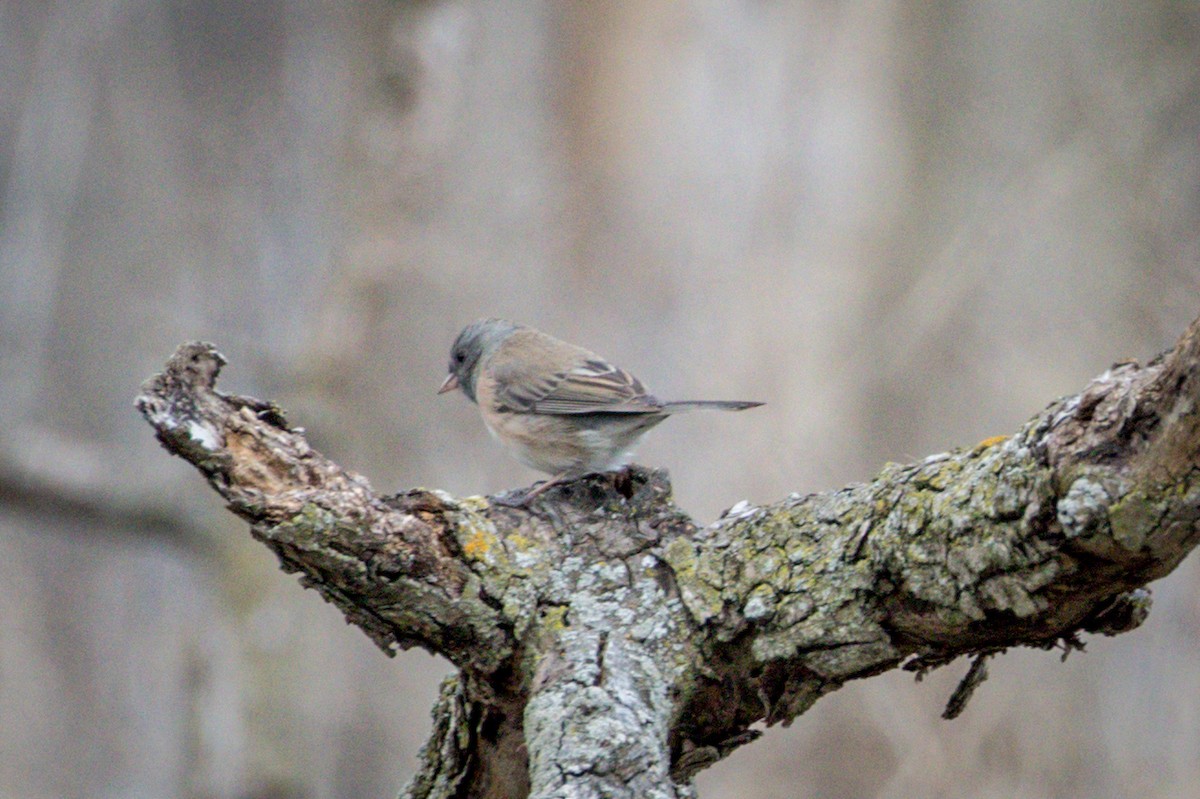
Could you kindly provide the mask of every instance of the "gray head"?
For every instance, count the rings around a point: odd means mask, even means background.
[[[491,318],[477,321],[464,328],[457,337],[451,349],[447,378],[438,393],[442,393],[459,387],[472,402],[476,402],[476,373],[478,365],[488,356],[495,351],[506,338],[521,326],[502,319]]]

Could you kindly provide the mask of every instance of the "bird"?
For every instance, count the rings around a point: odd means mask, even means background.
[[[615,471],[627,464],[640,437],[674,413],[699,409],[739,411],[764,405],[755,401],[695,400],[663,402],[649,392],[638,378],[587,349],[563,341],[531,327],[494,317],[469,323],[458,335],[451,348],[448,373],[437,394],[459,390],[478,407],[486,428],[518,461],[552,477],[527,492],[517,505],[523,505],[553,486],[588,474]]]

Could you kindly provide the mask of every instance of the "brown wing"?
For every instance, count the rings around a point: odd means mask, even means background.
[[[543,397],[536,401],[532,409],[535,413],[560,414],[576,414],[602,411],[611,412],[643,413],[657,410],[661,405],[658,400],[647,392],[643,384],[630,373],[600,359],[591,359],[565,373],[561,373],[561,380]]]
[[[661,403],[651,395],[637,378],[590,352],[537,332],[537,337],[522,342],[520,359],[511,356],[511,352],[498,352],[488,369],[495,380],[494,400],[498,410],[509,412],[569,415],[599,412],[614,413],[651,413],[661,409]],[[538,364],[572,364],[566,369],[546,369]]]

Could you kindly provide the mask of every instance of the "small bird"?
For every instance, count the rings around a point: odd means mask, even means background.
[[[742,410],[759,406],[762,402],[701,400],[664,402],[649,393],[639,379],[592,352],[560,340],[536,329],[494,317],[474,322],[461,331],[451,349],[448,375],[437,393],[459,389],[478,406],[485,425],[517,460],[553,477],[527,493],[519,504],[524,504],[557,483],[587,474],[617,470],[632,458],[632,449],[644,433],[674,413],[693,409]]]

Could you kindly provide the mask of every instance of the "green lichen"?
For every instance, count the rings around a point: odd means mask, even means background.
[[[718,615],[724,606],[719,581],[714,582],[714,571],[709,562],[712,556],[706,553],[703,565],[696,545],[687,539],[677,538],[668,544],[664,552],[665,560],[674,573],[682,601],[696,623],[703,624]]]
[[[334,531],[347,529],[345,525],[339,524],[337,517],[326,509],[313,503],[307,503],[295,514],[287,520],[269,528],[267,535],[268,539],[280,543],[287,544],[298,549],[309,550],[317,549],[334,535]],[[351,528],[350,533],[356,532]]]
[[[1154,531],[1162,511],[1148,499],[1142,491],[1133,489],[1115,502],[1109,507],[1108,518],[1112,532],[1112,539],[1128,551],[1137,552],[1144,548],[1150,533]]]
[[[777,601],[777,591],[768,584],[760,584],[750,591],[743,608],[743,613],[747,620],[754,622],[761,622],[766,620],[774,614]]]
[[[539,630],[545,634],[556,635],[569,627],[567,620],[568,607],[563,606],[549,606],[543,608],[539,615]]]

